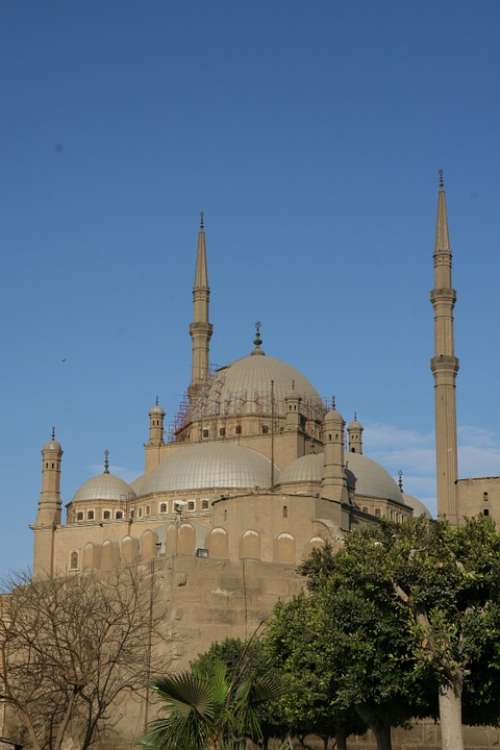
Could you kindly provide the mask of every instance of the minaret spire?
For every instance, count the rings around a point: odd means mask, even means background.
[[[209,344],[213,329],[209,321],[209,307],[210,291],[208,283],[208,275],[204,213],[200,213],[200,224],[198,236],[196,262],[193,289],[193,321],[188,329],[192,340],[192,376],[189,392],[191,398],[207,380],[209,368]]]
[[[435,420],[436,442],[437,492],[438,514],[456,525],[459,521],[456,483],[458,478],[457,459],[456,392],[455,383],[459,365],[454,349],[454,321],[453,312],[456,299],[456,293],[452,286],[452,255],[449,237],[446,199],[443,173],[440,169],[434,256],[434,287],[431,293],[431,300],[434,310],[434,329],[435,351],[431,364],[435,385]]]

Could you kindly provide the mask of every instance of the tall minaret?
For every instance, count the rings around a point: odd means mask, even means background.
[[[459,367],[459,362],[455,355],[454,346],[454,324],[453,311],[456,298],[456,293],[452,286],[452,254],[449,239],[446,200],[444,187],[443,172],[440,171],[436,230],[434,256],[434,288],[431,292],[431,301],[434,308],[435,353],[431,361],[431,366],[435,383],[435,418],[438,516],[447,518],[453,524],[459,523],[459,511],[457,505],[457,441],[455,380]]]
[[[189,390],[190,397],[194,397],[208,377],[209,363],[209,344],[214,327],[209,323],[209,304],[210,292],[208,284],[208,276],[203,211],[200,217],[200,226],[198,236],[196,264],[193,291],[193,321],[190,325],[189,332],[192,339],[192,375]]]

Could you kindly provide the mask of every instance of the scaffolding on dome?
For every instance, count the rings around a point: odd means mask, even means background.
[[[170,429],[169,439],[174,442],[182,438],[182,433],[185,427],[191,422],[197,422],[213,418],[256,416],[267,418],[274,416],[277,420],[285,418],[287,413],[286,396],[282,393],[277,395],[270,382],[268,390],[250,393],[246,391],[235,394],[225,391],[225,367],[217,370],[212,369],[206,383],[198,387],[196,393],[189,398],[188,391],[183,395],[176,415]],[[327,410],[327,404],[318,398],[301,397],[301,413],[305,418],[308,432],[312,433],[316,431],[314,426],[321,422]]]

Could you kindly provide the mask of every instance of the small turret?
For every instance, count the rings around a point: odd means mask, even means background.
[[[159,399],[156,397],[155,403],[149,411],[149,437],[148,446],[159,447],[164,445],[164,426],[165,412],[159,403]]]
[[[325,415],[323,425],[324,462],[321,493],[323,497],[339,502],[348,502],[348,493],[345,469],[344,450],[344,436],[345,422],[341,413],[337,410],[333,399],[332,407]]]
[[[362,434],[364,429],[361,423],[357,419],[357,415],[355,412],[354,418],[349,424],[347,428],[348,434],[348,443],[349,447],[348,449],[350,453],[355,453],[362,454],[363,452]]]
[[[301,410],[301,405],[302,399],[295,389],[295,381],[292,381],[291,388],[287,393],[285,397],[286,411],[286,431],[296,431],[304,429],[304,419]]]
[[[42,449],[42,482],[37,516],[36,521],[36,526],[50,527],[61,523],[61,498],[60,493],[61,467],[63,452],[61,445],[55,438],[55,428],[53,428],[50,440],[45,443]]]

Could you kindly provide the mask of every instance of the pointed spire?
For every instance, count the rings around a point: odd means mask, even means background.
[[[451,251],[449,238],[446,196],[444,186],[444,179],[443,170],[439,170],[439,185],[438,202],[436,228],[435,245],[435,253],[450,253]]]
[[[155,400],[155,406],[159,406],[159,397],[160,396],[156,395]]]
[[[107,448],[104,452],[104,472],[105,474],[109,474],[109,451]]]
[[[253,341],[254,347],[253,351],[250,353],[253,355],[264,355],[265,353],[261,347],[263,342],[261,334],[262,323],[258,320],[255,324],[255,336]]]
[[[55,426],[52,426],[51,434],[51,438],[54,442],[55,438]]]
[[[398,485],[401,492],[402,493],[404,492],[403,485],[403,472],[404,471],[400,470],[398,472]]]
[[[194,285],[194,290],[200,290],[198,289],[208,290],[208,273],[204,224],[204,213],[200,212],[200,225],[198,235],[197,252]]]

